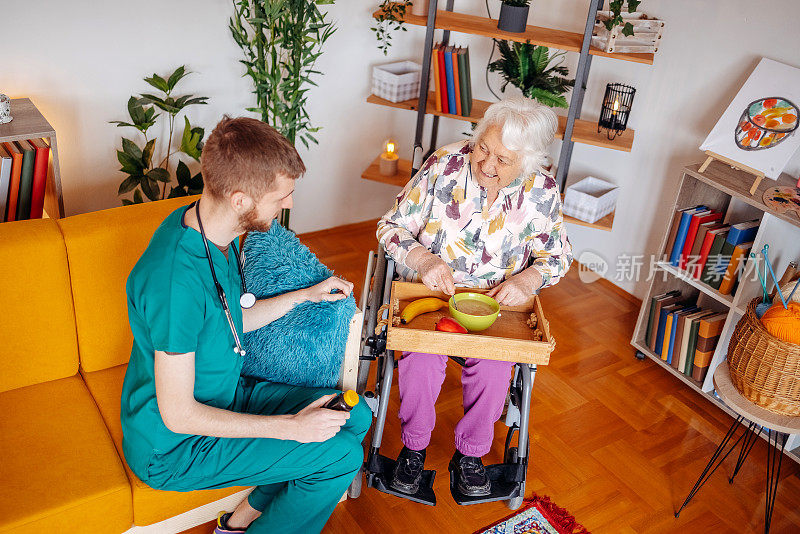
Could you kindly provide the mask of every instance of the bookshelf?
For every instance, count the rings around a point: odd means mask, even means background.
[[[11,99],[12,122],[0,125],[0,142],[8,142],[38,138],[44,138],[50,146],[50,158],[45,189],[43,217],[61,218],[65,216],[64,209],[56,135],[55,131],[29,98]]]
[[[653,63],[653,54],[606,53],[590,44],[597,12],[602,5],[602,0],[590,0],[584,34],[529,25],[524,33],[514,33],[498,30],[496,19],[453,12],[453,0],[447,0],[445,10],[438,9],[439,0],[429,0],[428,16],[419,16],[407,13],[402,20],[411,25],[426,27],[425,43],[423,50],[420,97],[396,103],[388,101],[372,95],[367,98],[368,103],[415,111],[417,116],[412,172],[420,167],[423,159],[422,143],[425,115],[433,116],[429,147],[426,156],[435,150],[439,118],[442,117],[476,123],[483,115],[490,102],[474,100],[471,116],[452,115],[436,111],[432,94],[427,91],[434,31],[443,29],[442,44],[448,44],[450,31],[467,34],[536,44],[580,54],[567,117],[560,116],[557,137],[562,140],[556,179],[562,192],[565,188],[574,143],[578,143],[627,152],[631,151],[635,133],[632,129],[610,141],[604,133],[598,133],[596,121],[580,120],[580,114],[592,58],[596,56],[649,65]],[[565,217],[565,221],[590,227],[610,231],[614,216],[613,212],[611,216],[592,224]],[[375,179],[375,174],[368,169],[361,176],[365,179]],[[381,14],[378,10],[373,13],[373,18]]]
[[[717,290],[697,280],[665,260],[653,263],[657,268],[643,301],[631,342],[637,350],[637,357],[651,359],[692,389],[734,417],[735,413],[714,395],[713,375],[717,366],[726,359],[728,346],[733,332],[751,300],[761,294],[761,286],[756,273],[756,262],[748,261],[740,277],[738,286],[732,295],[722,295]],[[750,196],[749,189],[752,184],[752,175],[731,168],[722,162],[715,161],[702,173],[698,172],[699,164],[684,167],[675,201],[664,225],[665,231],[656,254],[660,259],[669,238],[670,224],[675,210],[700,204],[723,211],[726,223],[734,223],[760,218],[760,225],[751,251],[760,251],[767,242],[770,246],[770,259],[777,276],[781,275],[789,262],[800,259],[800,220],[789,213],[777,213],[761,201],[764,191],[773,186],[796,186],[796,180],[784,174],[777,181],[763,180],[755,194]],[[675,289],[680,290],[685,298],[697,298],[698,306],[728,313],[705,379],[701,384],[670,366],[649,348],[645,341],[651,297]],[[787,443],[786,454],[800,464],[800,435],[792,435]]]

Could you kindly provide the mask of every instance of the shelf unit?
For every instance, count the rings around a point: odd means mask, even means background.
[[[498,30],[496,19],[453,12],[453,0],[447,0],[445,10],[438,10],[438,0],[429,0],[428,16],[419,16],[408,13],[402,19],[408,24],[427,27],[423,52],[420,97],[396,103],[371,95],[367,98],[367,102],[396,108],[417,111],[417,119],[412,166],[412,173],[420,167],[424,158],[435,150],[439,118],[443,117],[470,122],[475,122],[481,118],[490,102],[474,100],[471,116],[460,116],[436,111],[431,93],[427,92],[434,30],[443,30],[442,43],[448,44],[450,31],[468,34],[535,44],[580,54],[567,117],[559,117],[558,138],[563,140],[560,153],[556,178],[562,192],[565,188],[574,142],[629,152],[636,134],[631,128],[613,140],[598,132],[596,122],[581,120],[580,115],[592,57],[598,56],[650,65],[653,63],[653,54],[607,53],[591,45],[591,38],[597,13],[603,4],[603,0],[590,0],[585,30],[583,34],[561,30],[528,25],[524,33],[514,33]],[[422,140],[425,115],[433,116],[429,149],[423,156]],[[606,230],[610,230],[612,226],[604,224],[587,224],[569,218],[569,222]],[[370,179],[375,175],[368,170],[361,174],[363,178]],[[379,10],[372,14],[378,16]],[[609,221],[613,222],[613,213]]]
[[[690,276],[684,271],[664,261],[654,262],[658,270],[652,278],[648,292],[643,300],[631,343],[644,357],[650,358],[687,385],[731,415],[736,416],[714,393],[713,376],[715,369],[726,357],[729,343],[735,326],[744,314],[750,301],[761,294],[761,286],[756,271],[756,262],[748,261],[741,275],[737,289],[733,295],[726,295]],[[728,224],[760,217],[760,225],[751,251],[760,251],[766,242],[770,244],[770,260],[776,275],[780,276],[790,261],[800,259],[800,220],[789,213],[778,213],[761,202],[765,189],[777,186],[794,186],[797,181],[783,174],[778,181],[764,180],[753,196],[748,191],[752,183],[752,175],[731,168],[722,162],[715,161],[702,173],[698,172],[699,164],[684,168],[676,199],[657,253],[661,258],[669,237],[669,223],[675,210],[700,204],[723,211]],[[649,348],[645,341],[649,317],[649,309],[652,297],[678,288],[686,298],[697,298],[698,306],[728,313],[705,379],[701,384],[670,366]],[[786,454],[800,464],[800,435],[793,435],[787,444]]]
[[[43,217],[60,218],[65,217],[62,191],[56,134],[54,129],[39,111],[30,99],[26,98],[10,100],[13,120],[5,124],[0,124],[0,142],[9,142],[39,138],[46,139],[50,147],[50,158],[45,190]]]

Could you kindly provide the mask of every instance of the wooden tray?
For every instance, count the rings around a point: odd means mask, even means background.
[[[550,333],[549,324],[544,316],[540,300],[537,295],[521,306],[500,306],[500,315],[492,326],[483,331],[465,334],[435,331],[435,325],[441,317],[450,315],[446,309],[420,315],[407,324],[400,324],[399,315],[409,302],[424,297],[437,297],[448,301],[448,296],[443,293],[430,290],[422,284],[396,281],[392,284],[387,335],[387,348],[391,350],[498,360],[525,363],[535,365],[547,365],[556,343]],[[543,341],[533,341],[533,330],[526,323],[533,312],[538,318],[538,327],[543,333]],[[457,288],[456,292],[474,292],[485,293],[486,290]]]

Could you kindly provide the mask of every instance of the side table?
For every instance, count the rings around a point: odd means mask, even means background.
[[[732,483],[761,433],[767,431],[768,437],[766,492],[766,500],[764,530],[765,534],[769,532],[772,514],[774,507],[784,448],[789,435],[800,433],[800,417],[779,415],[756,405],[746,398],[733,386],[727,362],[723,362],[716,368],[713,378],[716,392],[726,405],[738,415],[714,453],[680,508],[675,514],[676,518],[715,471],[733,450],[741,443],[737,462],[728,483]],[[743,433],[729,446],[740,423],[746,427]]]

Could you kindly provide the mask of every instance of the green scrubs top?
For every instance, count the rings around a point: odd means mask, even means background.
[[[195,373],[194,396],[198,402],[224,409],[232,408],[243,359],[233,351],[235,343],[214,285],[201,234],[183,223],[183,217],[188,209],[194,209],[194,203],[170,214],[156,230],[147,248],[128,277],[126,286],[129,319],[134,341],[121,395],[121,419],[123,431],[123,450],[127,461],[133,471],[143,479],[146,475],[147,467],[154,455],[168,453],[191,435],[172,433],[163,423],[157,405],[154,374],[154,354],[156,350],[175,353],[195,352]],[[213,243],[208,243],[217,278],[225,291],[238,334],[243,339],[241,308],[238,303],[241,292],[241,282],[236,261],[232,254],[238,252],[235,243],[227,258]]]

